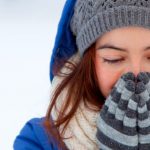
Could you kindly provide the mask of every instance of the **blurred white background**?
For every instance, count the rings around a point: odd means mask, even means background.
[[[11,150],[13,142],[16,136],[24,125],[26,121],[34,117],[40,117],[45,115],[47,107],[49,100],[50,82],[49,77],[49,66],[51,51],[54,44],[55,36],[57,30],[57,26],[62,10],[65,0],[0,0],[0,116],[1,120],[0,131],[0,150]]]

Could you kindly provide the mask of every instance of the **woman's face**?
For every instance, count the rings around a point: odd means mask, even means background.
[[[150,72],[150,30],[145,28],[139,27],[121,27],[123,28],[118,28],[106,33],[97,40],[95,48],[96,48],[96,57],[95,62],[96,72],[98,79],[100,89],[102,93],[105,97],[107,97],[118,79],[120,78],[122,74],[129,72],[133,72],[136,76],[139,72],[143,71],[147,71]]]

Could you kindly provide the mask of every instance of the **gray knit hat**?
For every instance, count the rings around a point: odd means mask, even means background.
[[[85,51],[88,48],[104,33],[116,28],[123,27],[131,25],[135,26],[139,26],[149,28],[150,26],[150,0],[77,0],[77,1],[74,8],[74,13],[70,23],[71,29],[73,33],[76,37],[76,43],[79,51],[82,56]]]

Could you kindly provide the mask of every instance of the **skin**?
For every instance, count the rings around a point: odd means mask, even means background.
[[[118,79],[124,74],[128,72],[133,72],[136,77],[139,72],[146,71],[150,72],[150,30],[142,27],[121,27],[123,28],[118,28],[105,33],[97,40],[95,46],[96,52],[95,65],[97,77],[98,77],[99,87],[101,91],[105,98],[108,96]],[[125,50],[118,50],[114,48],[100,48],[105,44],[109,44],[119,48],[123,49]]]

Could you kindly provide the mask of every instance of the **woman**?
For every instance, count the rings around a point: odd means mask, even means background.
[[[95,150],[99,149],[108,150],[134,150],[141,149],[146,150],[150,149],[150,123],[149,113],[150,107],[149,103],[150,87],[149,83],[150,73],[150,19],[149,15],[150,1],[148,0],[139,1],[105,0],[67,0],[65,5],[59,25],[54,48],[51,59],[50,74],[50,78],[52,82],[52,90],[49,107],[45,117],[41,118],[34,118],[27,122],[19,134],[16,138],[13,146],[15,150],[33,149],[36,150],[40,149],[49,150],[67,149],[74,150],[78,149],[83,150]]]

